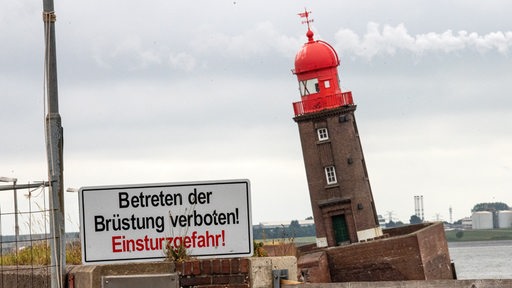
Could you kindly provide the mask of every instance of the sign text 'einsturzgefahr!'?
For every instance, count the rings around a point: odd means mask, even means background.
[[[248,180],[228,180],[220,181],[129,185],[113,186],[84,187],[79,190],[81,230],[82,254],[83,264],[103,262],[136,261],[147,261],[165,258],[166,249],[185,248],[188,255],[199,257],[235,257],[252,255],[252,236],[250,192],[250,184]]]

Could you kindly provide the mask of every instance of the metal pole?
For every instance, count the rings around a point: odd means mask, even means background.
[[[3,241],[2,226],[2,218],[1,205],[0,207],[0,254],[4,255],[3,254],[3,249],[2,245]],[[0,257],[0,262],[1,260],[0,265],[4,266],[3,265],[3,257]]]
[[[65,232],[63,182],[63,130],[61,124],[61,118],[58,109],[57,68],[56,59],[55,18],[53,0],[43,0],[43,15],[45,38],[45,89],[47,100],[46,131],[46,140],[48,163],[48,171],[50,186],[50,228],[52,235],[52,239],[50,244],[51,252],[51,288],[57,288],[64,287],[65,273]]]
[[[16,187],[17,190],[25,189],[29,189],[43,187],[49,187],[49,182],[45,181],[42,182],[26,184],[17,184]],[[12,186],[8,185],[2,185],[4,186],[0,186],[0,191],[8,191],[12,190]]]
[[[18,209],[17,192],[16,187],[17,179],[14,179],[13,184],[14,202],[14,206],[15,226],[15,240],[16,256],[18,252],[18,248],[19,230],[18,213]]]

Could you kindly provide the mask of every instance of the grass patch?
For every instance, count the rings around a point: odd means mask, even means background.
[[[489,230],[450,230],[445,233],[447,241],[451,242],[472,241],[484,241],[507,240],[512,240],[512,229],[493,229]]]
[[[446,231],[445,233],[447,241],[451,242],[464,241],[485,241],[508,240],[512,240],[512,229],[492,229],[490,230],[454,230]],[[303,244],[308,244],[316,242],[316,238],[313,236],[309,237],[300,237],[294,238],[294,243],[298,245]],[[254,240],[258,242],[262,242],[265,244],[270,244],[274,243],[280,239],[264,239]]]
[[[50,265],[51,260],[50,253],[50,247],[48,243],[44,242],[37,242],[30,247],[26,247],[20,250],[19,250],[17,254],[14,251],[0,256],[0,263],[7,266],[22,265]],[[74,242],[66,244],[66,264],[81,264],[81,246],[79,241]]]
[[[286,244],[287,243],[303,244],[316,243],[316,237],[314,236],[309,236],[305,237],[298,237],[291,239],[276,238],[274,239],[256,239],[253,241],[257,242],[261,242],[266,245],[272,245],[280,243]]]
[[[36,243],[31,247],[27,247],[19,250],[17,254],[14,251],[1,256],[0,262],[3,265],[47,265],[50,261],[50,250],[46,243],[40,242],[42,243]]]

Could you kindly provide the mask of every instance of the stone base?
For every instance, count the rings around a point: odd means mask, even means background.
[[[442,223],[438,222],[406,226],[384,230],[384,237],[369,241],[342,246],[317,249],[301,255],[298,261],[298,270],[302,275],[306,275],[303,280],[312,283],[375,281],[422,280],[456,279],[454,270],[452,266]]]
[[[288,270],[288,280],[297,280],[297,260],[295,256],[286,256],[282,257],[265,257],[198,259],[192,259],[177,263],[164,261],[158,262],[93,265],[78,265],[71,267],[68,273],[68,288],[103,288],[106,277],[116,280],[120,276],[128,276],[134,279],[143,278],[172,273],[177,276],[177,287],[200,287],[210,288],[214,287],[241,288],[269,288],[273,287],[273,270]]]

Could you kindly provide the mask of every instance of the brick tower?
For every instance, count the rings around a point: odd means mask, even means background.
[[[309,26],[308,11],[299,15],[306,18],[308,42],[296,53],[294,73],[298,78],[301,101],[293,103],[295,116],[294,120],[298,124],[311,202],[316,229],[316,241],[318,247],[336,246],[375,238],[383,235],[379,225],[355,118],[355,107],[351,91],[341,92],[337,68],[340,63],[336,52],[330,44],[320,40],[314,40],[314,35]]]

